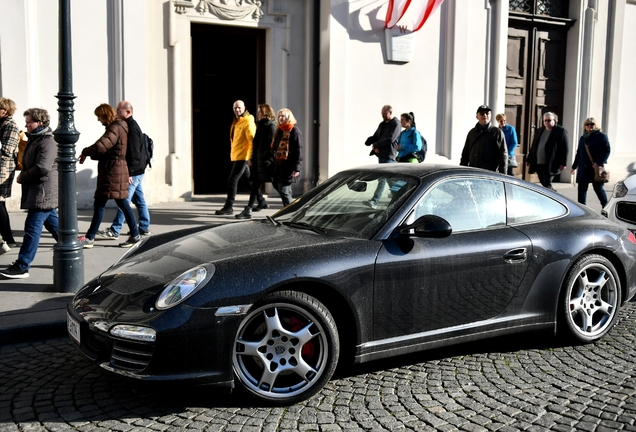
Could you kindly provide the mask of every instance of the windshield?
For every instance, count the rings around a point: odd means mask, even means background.
[[[389,173],[385,171],[345,173],[337,175],[322,185],[307,193],[272,217],[277,221],[293,228],[310,230],[319,234],[370,239],[402,204],[419,183],[418,178],[400,174]]]

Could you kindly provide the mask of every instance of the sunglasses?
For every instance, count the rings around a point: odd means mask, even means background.
[[[595,126],[595,124],[593,123],[585,123],[584,126]]]

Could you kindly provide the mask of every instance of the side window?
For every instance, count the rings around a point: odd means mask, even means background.
[[[517,224],[528,223],[557,218],[567,213],[567,209],[563,205],[552,199],[546,196],[531,190],[516,185],[508,184],[506,187],[508,210],[508,224]]]
[[[458,178],[441,182],[428,191],[414,208],[414,220],[426,214],[437,215],[447,220],[450,224],[454,233],[464,231],[475,230],[506,225],[506,210],[504,188],[503,182],[484,179]]]

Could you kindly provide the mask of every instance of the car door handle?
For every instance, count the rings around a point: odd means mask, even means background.
[[[514,249],[504,254],[503,258],[505,262],[511,263],[515,263],[524,262],[527,258],[528,254],[526,248],[517,248],[519,249]]]

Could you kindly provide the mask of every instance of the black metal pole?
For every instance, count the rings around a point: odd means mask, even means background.
[[[78,235],[75,175],[76,171],[75,144],[79,138],[79,132],[75,129],[74,118],[72,83],[71,19],[70,8],[70,0],[59,0],[59,80],[58,107],[59,118],[58,127],[54,132],[55,139],[58,144],[58,158],[57,156],[59,179],[58,187],[59,201],[59,221],[58,242],[54,247],[53,263],[54,275],[54,286],[57,292],[77,292],[84,283],[84,271],[83,248],[78,241]]]

